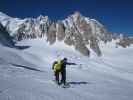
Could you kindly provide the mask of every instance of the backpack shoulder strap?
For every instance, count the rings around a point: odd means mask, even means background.
[[[52,66],[52,68],[53,70],[56,63],[57,65],[57,60],[56,62],[55,60]]]

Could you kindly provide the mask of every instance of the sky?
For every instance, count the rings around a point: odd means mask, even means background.
[[[83,15],[87,17],[93,18],[97,20],[102,23],[106,27],[108,31],[113,32],[120,33],[124,33],[133,36],[133,0],[0,0],[0,12],[2,12],[8,14],[9,16],[22,18],[31,17],[36,17],[40,15],[45,15],[49,16],[50,19],[54,20],[54,21],[63,19],[72,14],[76,11],[78,11]]]

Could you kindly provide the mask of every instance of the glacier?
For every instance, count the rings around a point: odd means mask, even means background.
[[[89,58],[82,55],[73,48],[67,45],[62,42],[58,42],[51,46],[47,43],[45,38],[40,39],[36,39],[26,40],[21,41],[16,44],[18,46],[29,46],[29,48],[22,50],[6,47],[0,44],[0,100],[69,100],[67,99],[74,100],[113,100],[133,100],[133,94],[132,96],[133,90],[133,61],[132,63],[133,55],[133,45],[128,48],[121,48],[123,47],[116,48],[113,42],[106,44],[102,43],[99,45],[103,48],[101,49],[104,54],[102,57],[97,57],[93,52]],[[51,68],[53,61],[57,59],[58,57],[62,58],[67,57],[69,61],[78,64],[75,66],[67,66],[67,82],[69,82],[71,86],[70,88],[62,88],[58,86],[52,82],[53,78],[53,73]]]

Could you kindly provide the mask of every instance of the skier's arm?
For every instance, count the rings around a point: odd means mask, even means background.
[[[78,65],[76,63],[66,62],[66,65]]]

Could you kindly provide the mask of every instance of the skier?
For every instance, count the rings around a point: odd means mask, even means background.
[[[75,65],[77,64],[68,62],[67,58],[65,58],[62,60],[61,69],[61,83],[60,84],[64,83],[63,84],[63,85],[67,85],[66,80],[66,65]]]
[[[54,62],[52,66],[53,72],[54,70],[55,81],[59,86],[60,84],[59,79],[59,75],[61,71],[62,60],[58,59],[60,60]]]

